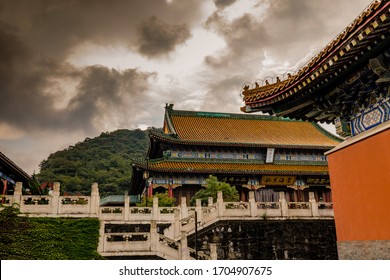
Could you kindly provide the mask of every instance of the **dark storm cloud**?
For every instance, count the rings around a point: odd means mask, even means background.
[[[218,33],[224,38],[227,44],[226,48],[213,56],[206,57],[205,64],[214,67],[238,66],[240,62],[249,61],[249,57],[259,60],[264,60],[264,53],[268,53],[282,61],[288,61],[293,65],[302,58],[314,48],[318,51],[323,47],[334,37],[346,27],[346,17],[350,22],[360,13],[369,2],[369,0],[354,1],[354,6],[348,1],[321,1],[299,0],[263,0],[253,5],[253,8],[265,7],[266,13],[259,15],[248,13],[230,20],[223,12],[216,10],[208,19],[203,26]]]
[[[130,69],[119,71],[102,66],[93,66],[82,68],[77,68],[64,62],[59,62],[44,56],[36,56],[14,35],[0,27],[0,93],[4,105],[0,113],[1,122],[22,130],[29,132],[39,129],[62,130],[79,130],[94,132],[98,130],[94,122],[99,116],[103,116],[109,111],[121,112],[121,110],[131,109],[131,104],[148,90],[149,79],[153,77],[153,73],[142,72],[136,69]],[[62,96],[55,96],[56,81],[63,78],[75,79],[78,85],[69,102],[64,108],[58,109],[55,105]]]
[[[48,83],[47,76],[52,74],[47,69],[47,62],[40,63],[40,57],[34,58],[30,51],[17,37],[6,30],[3,25],[0,29],[0,91],[3,107],[0,111],[0,120],[17,127],[21,125],[28,128],[31,124],[32,117],[37,117],[46,123],[46,117],[53,113],[52,106],[53,98],[45,96],[43,92]]]
[[[115,0],[111,1],[95,0],[84,1],[78,0],[69,1],[55,0],[50,1],[40,0],[30,1],[16,0],[12,1],[0,0],[0,97],[6,105],[0,112],[0,123],[28,132],[36,130],[62,130],[99,131],[99,120],[106,119],[115,112],[122,114],[122,119],[127,119],[127,124],[131,125],[133,120],[127,117],[126,110],[138,110],[140,98],[144,103],[150,101],[147,92],[150,81],[156,74],[135,69],[115,70],[102,66],[93,66],[81,68],[68,64],[67,60],[78,47],[86,43],[104,46],[125,46],[132,50],[139,47],[142,54],[152,57],[172,53],[177,44],[181,44],[190,37],[189,27],[200,15],[200,3],[195,0],[169,2],[157,0],[144,1],[140,0],[127,1]],[[69,94],[60,81],[75,83],[75,89]],[[143,28],[139,38],[137,28],[140,24]],[[142,38],[140,46],[137,39]],[[140,93],[145,96],[139,98]]]
[[[177,24],[186,24],[191,25],[199,16],[201,12],[201,4],[197,0],[177,1],[172,2],[157,0],[134,0],[130,1],[116,0],[107,1],[103,0],[75,0],[71,1],[55,0],[48,1],[42,0],[29,1],[25,0],[17,0],[11,1],[1,0],[0,5],[0,17],[3,21],[16,28],[19,36],[30,43],[35,50],[61,59],[80,44],[87,42],[104,45],[104,46],[122,44],[130,47],[134,46],[137,36],[136,26],[150,17],[155,16],[165,22],[173,21]]]
[[[235,0],[214,0],[214,2],[216,6],[218,9],[222,9],[231,5],[235,2],[237,1]]]
[[[241,104],[239,94],[244,82],[253,82],[257,79],[264,79],[269,76],[279,75],[296,70],[297,64],[310,54],[314,55],[316,51],[319,51],[351,21],[369,4],[369,0],[354,1],[353,5],[348,1],[276,0],[263,0],[253,4],[253,11],[257,8],[256,12],[243,14],[236,17],[228,17],[229,10],[235,7],[223,6],[208,17],[204,24],[205,28],[215,32],[221,36],[226,43],[226,47],[211,55],[205,57],[204,62],[215,75],[208,79],[207,92],[204,102],[204,106],[216,110],[221,107],[220,100],[224,104],[238,100],[240,105],[235,107],[236,111]]]
[[[137,48],[140,53],[148,57],[159,57],[167,54],[173,51],[177,45],[183,44],[185,41],[191,37],[190,29],[184,24],[169,24],[163,21],[155,16],[151,16],[148,20],[143,22],[139,27],[138,32],[138,39],[137,43],[139,44],[138,48]]]
[[[128,69],[123,71],[119,71],[102,66],[97,65],[84,68],[81,74],[81,80],[76,91],[77,93],[70,101],[66,109],[66,123],[75,127],[82,125],[84,130],[87,131],[94,128],[94,120],[103,114],[103,116],[109,112],[115,112],[119,114],[123,113],[123,118],[126,114],[122,111],[128,110],[137,109],[131,105],[136,103],[138,99],[148,100],[143,96],[148,88],[148,79],[153,77],[154,73],[149,73],[141,72],[136,69]]]

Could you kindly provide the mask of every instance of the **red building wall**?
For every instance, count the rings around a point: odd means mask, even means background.
[[[386,128],[377,133],[362,140],[335,151],[328,154],[329,167],[334,205],[334,210],[337,238],[337,242],[363,240],[390,240],[390,126],[388,123]]]

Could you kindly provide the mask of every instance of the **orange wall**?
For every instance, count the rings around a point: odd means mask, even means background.
[[[361,141],[334,152],[328,155],[330,177],[331,181],[337,239],[339,241],[366,240],[390,240],[390,128]]]

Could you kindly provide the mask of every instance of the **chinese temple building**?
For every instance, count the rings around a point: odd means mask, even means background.
[[[319,122],[334,123],[338,134],[347,139],[327,153],[334,206],[339,259],[390,259],[390,205],[388,201],[390,194],[390,11],[390,1],[374,1],[349,25],[321,51],[304,66],[295,73],[283,79],[277,78],[275,83],[246,85],[243,90],[245,106],[240,109],[246,113],[261,112],[293,119]]]
[[[287,200],[291,202],[309,201],[309,191],[314,193],[317,201],[332,202],[327,159],[324,153],[339,144],[341,139],[329,133],[318,125],[308,122],[291,120],[277,117],[254,115],[188,111],[174,110],[172,105],[166,105],[163,131],[151,131],[149,135],[150,139],[150,145],[146,162],[133,163],[133,180],[130,194],[134,195],[146,192],[149,197],[157,192],[168,192],[169,196],[176,198],[176,203],[180,204],[182,197],[186,197],[187,204],[201,188],[205,187],[207,178],[211,175],[236,187],[242,201],[247,201],[249,190],[255,190],[255,200],[268,202],[279,201],[279,193],[284,192]]]
[[[32,179],[29,175],[6,156],[0,152],[0,195],[13,195],[16,183],[17,182],[22,182],[24,186],[28,186]]]

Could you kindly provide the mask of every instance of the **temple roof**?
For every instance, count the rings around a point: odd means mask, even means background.
[[[242,92],[245,106],[241,107],[242,111],[248,113],[260,111],[281,116],[305,120],[325,122],[332,122],[340,115],[340,111],[345,104],[351,102],[345,98],[349,96],[340,90],[334,91],[336,85],[347,83],[353,86],[352,82],[361,77],[356,77],[357,70],[367,66],[369,60],[376,57],[389,49],[390,43],[390,15],[389,10],[390,4],[388,0],[374,1],[348,26],[305,65],[294,74],[287,76],[285,80],[278,79],[275,83],[260,85],[256,82],[253,86],[246,85]],[[330,93],[332,100],[326,100],[325,95]],[[362,87],[369,82],[362,81]],[[360,73],[364,77],[367,73]],[[367,90],[363,87],[361,92]]]
[[[2,153],[0,151],[0,176],[6,179],[12,183],[15,183],[19,181],[24,183],[25,184],[32,181],[32,179],[30,175],[29,175],[6,156]]]
[[[327,149],[335,146],[339,144],[341,139],[331,134],[318,125],[309,122],[290,120],[290,119],[259,115],[236,114],[205,112],[183,111],[173,110],[173,105],[166,106],[166,112],[164,124],[164,133],[151,133],[151,137],[153,138],[172,143],[182,143],[200,145],[245,146],[262,147],[282,147],[289,148],[300,147],[316,149]]]
[[[195,160],[191,161],[187,160],[159,159],[158,160],[140,163],[136,163],[135,165],[143,169],[147,169],[150,171],[169,172],[180,173],[197,173],[216,174],[214,173],[222,174],[271,174],[294,175],[300,174],[301,175],[328,175],[328,166],[323,164],[318,165],[308,164],[269,164],[247,161],[249,162],[241,161],[233,162],[218,160],[220,161],[204,160]]]

